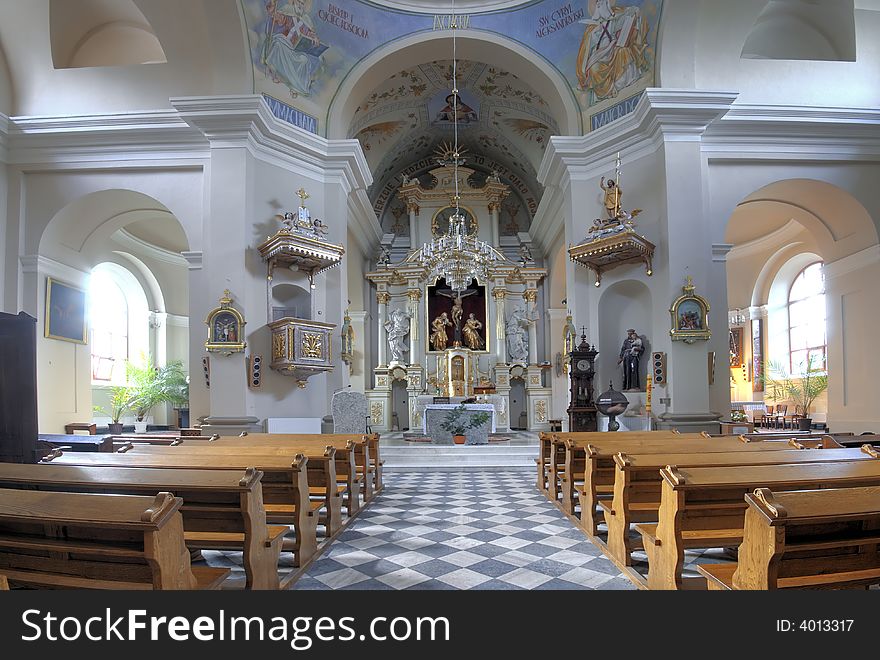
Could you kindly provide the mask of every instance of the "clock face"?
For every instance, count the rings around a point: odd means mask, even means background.
[[[577,370],[585,372],[589,370],[589,364],[588,360],[584,359],[580,359],[576,364]]]

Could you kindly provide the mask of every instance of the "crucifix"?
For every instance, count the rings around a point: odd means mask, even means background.
[[[477,294],[478,290],[469,288],[463,291],[441,290],[436,291],[436,295],[447,297],[453,300],[453,304],[450,316],[454,329],[454,336],[453,347],[462,347],[461,324],[463,313],[462,298],[472,295]]]

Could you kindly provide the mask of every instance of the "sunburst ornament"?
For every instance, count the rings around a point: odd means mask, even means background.
[[[444,141],[434,150],[435,161],[442,166],[449,167],[455,167],[462,166],[465,162],[464,154],[468,152],[467,148],[458,146]]]

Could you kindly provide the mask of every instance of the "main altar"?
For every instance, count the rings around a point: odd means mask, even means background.
[[[440,166],[420,179],[405,178],[397,196],[406,202],[410,218],[408,237],[385,236],[384,248],[375,269],[364,275],[375,290],[374,360],[372,366],[372,388],[366,389],[372,430],[390,430],[405,415],[409,429],[433,437],[431,418],[444,409],[436,407],[465,401],[491,412],[491,432],[506,432],[520,420],[511,418],[511,391],[516,390],[516,403],[526,411],[528,430],[550,430],[551,389],[544,384],[545,364],[539,363],[538,336],[538,300],[547,271],[531,258],[528,233],[500,240],[499,226],[501,202],[511,191],[494,173],[482,179],[473,168]],[[497,254],[481,279],[467,277],[468,283],[455,289],[431,272],[419,244],[433,240],[445,232],[449,214],[456,200],[456,176],[461,213],[467,218],[463,226],[468,238],[479,239]],[[406,409],[401,408],[402,388],[406,389]],[[423,185],[420,181],[429,179],[432,185]]]

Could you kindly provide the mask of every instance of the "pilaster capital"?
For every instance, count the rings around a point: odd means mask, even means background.
[[[497,301],[502,301],[506,298],[507,291],[505,288],[496,286],[493,290],[492,293],[493,298]]]
[[[376,297],[377,303],[380,305],[386,305],[390,302],[391,298],[391,294],[387,292],[383,292],[379,291],[381,292],[377,292]]]

